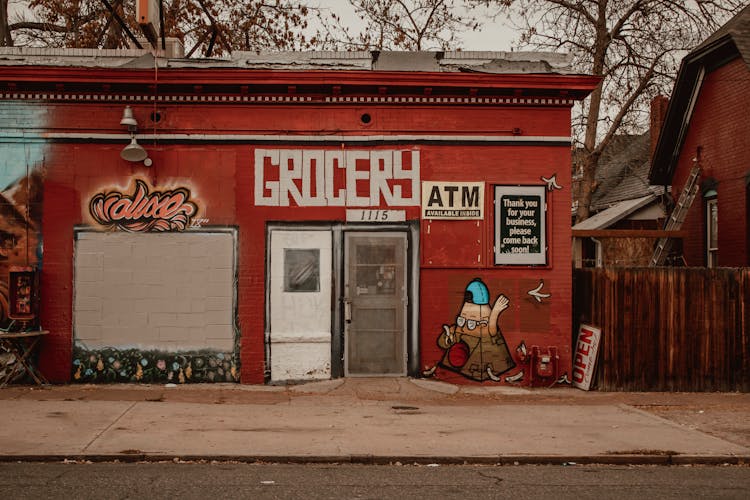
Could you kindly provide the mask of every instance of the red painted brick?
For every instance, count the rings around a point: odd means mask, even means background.
[[[506,146],[467,144],[424,144],[397,146],[406,149],[417,147],[421,153],[421,179],[439,181],[485,181],[485,220],[477,222],[420,221],[420,368],[434,365],[443,354],[435,342],[444,324],[451,324],[460,309],[466,284],[477,276],[485,280],[494,299],[500,292],[507,295],[512,303],[501,319],[501,330],[512,352],[522,340],[528,345],[555,346],[560,350],[561,374],[570,370],[571,316],[570,147],[545,145]],[[241,382],[263,384],[265,375],[266,225],[269,221],[345,221],[346,208],[254,207],[254,145],[232,143],[213,145],[142,143],[155,162],[150,168],[119,159],[120,144],[55,144],[49,148],[43,210],[44,259],[42,321],[53,332],[41,353],[42,370],[56,383],[71,380],[74,226],[96,224],[88,212],[88,202],[96,193],[132,189],[134,179],[142,179],[158,191],[185,186],[199,207],[199,216],[210,219],[208,224],[238,228],[238,300],[237,321],[240,331]],[[408,134],[417,132],[438,135],[481,134],[508,134],[517,127],[523,136],[568,136],[570,132],[570,108],[557,106],[429,106],[371,105],[366,108],[374,120],[364,131],[358,119],[363,109],[357,106],[301,105],[164,105],[159,107],[166,119],[157,126],[159,132],[180,134],[209,132],[231,134],[266,134],[277,130],[290,134]],[[492,185],[543,185],[541,178],[555,174],[563,189],[547,192],[548,265],[541,266],[497,266],[493,265],[494,220]],[[58,131],[123,133],[118,127],[122,104],[80,103],[75,106],[46,103],[55,122],[48,125]],[[551,298],[539,304],[527,292],[542,281]],[[135,116],[145,124],[152,105],[133,104]],[[461,375],[439,371],[438,376],[449,381],[469,382]],[[407,220],[420,219],[420,207],[405,207]],[[270,147],[312,147],[291,145]]]

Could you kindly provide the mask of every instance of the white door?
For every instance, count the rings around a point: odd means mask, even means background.
[[[351,232],[345,235],[345,372],[347,376],[404,376],[407,370],[407,338],[406,334],[408,297],[406,286],[407,239],[405,233]]]
[[[331,376],[331,334],[332,236],[330,230],[271,230],[270,279],[270,353],[271,381],[326,379]]]

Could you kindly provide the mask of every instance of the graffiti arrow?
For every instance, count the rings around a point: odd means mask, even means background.
[[[547,184],[547,188],[550,192],[554,189],[562,189],[562,187],[557,183],[556,178],[556,173],[549,178],[545,178],[544,176],[541,176],[541,180],[545,182]]]
[[[531,296],[539,302],[541,303],[543,298],[548,298],[552,295],[547,293],[542,293],[541,290],[544,285],[544,281],[541,279],[539,285],[535,289],[527,291],[527,294]]]
[[[505,377],[505,381],[508,382],[519,382],[523,380],[524,376],[524,370],[522,369],[521,371],[512,376],[509,376]]]

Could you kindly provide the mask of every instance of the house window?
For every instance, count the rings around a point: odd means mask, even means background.
[[[717,200],[715,197],[706,200],[706,265],[710,268],[717,267],[718,263],[718,211]]]

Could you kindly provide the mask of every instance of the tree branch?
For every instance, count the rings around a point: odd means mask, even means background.
[[[640,79],[638,87],[631,93],[625,101],[612,121],[608,131],[593,152],[600,154],[607,146],[619,128],[624,117],[630,110],[632,106],[637,99],[652,83],[652,78],[657,64],[667,52],[663,52],[654,58],[646,73]]]

